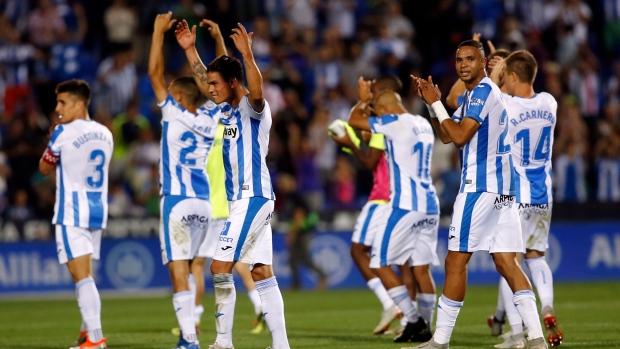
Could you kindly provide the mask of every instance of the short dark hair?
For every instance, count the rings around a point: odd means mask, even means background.
[[[192,77],[185,76],[179,77],[173,80],[170,85],[171,87],[173,86],[177,87],[182,90],[183,94],[191,101],[192,105],[197,107],[203,104],[204,99],[201,92],[198,87],[195,81]]]
[[[479,50],[480,53],[482,58],[486,58],[486,57],[483,45],[478,41],[471,39],[462,42],[458,45],[457,50],[461,48],[461,47],[470,46],[475,48]]]
[[[494,52],[489,54],[488,59],[490,60],[495,57],[497,56],[501,57],[505,59],[510,55],[510,51],[505,49],[498,49]]]
[[[79,79],[73,79],[71,80],[63,81],[56,86],[55,92],[56,94],[65,93],[65,92],[73,95],[84,101],[85,105],[89,105],[91,98],[91,90],[89,85],[86,81]]]
[[[372,81],[373,86],[378,86],[379,90],[391,90],[395,92],[400,93],[403,88],[403,84],[399,77],[395,75],[391,74],[385,74],[381,75]]]
[[[211,62],[207,67],[207,72],[217,72],[221,75],[224,80],[229,81],[233,78],[236,78],[239,83],[243,83],[243,70],[241,62],[237,58],[225,55],[222,55]]]
[[[506,71],[510,73],[515,72],[518,77],[520,82],[532,84],[536,76],[538,67],[535,57],[527,50],[520,50],[514,52],[507,57],[505,61],[506,67]]]

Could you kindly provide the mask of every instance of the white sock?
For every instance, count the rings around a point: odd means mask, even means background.
[[[402,285],[387,290],[388,295],[390,296],[393,301],[400,309],[402,311],[408,322],[414,323],[418,321],[420,316],[417,311],[416,306],[409,296],[406,286]]]
[[[554,296],[553,285],[553,276],[545,257],[540,257],[538,258],[526,259],[526,263],[531,272],[532,279],[541,303],[541,312],[547,307],[553,309]]]
[[[196,284],[194,276],[190,273],[188,278],[189,282],[189,289],[190,291],[194,297],[195,300],[196,294]]]
[[[501,277],[499,281],[498,292],[497,303],[496,310],[494,314],[494,318],[501,322],[503,322],[506,314],[505,310],[505,306],[504,297],[502,297],[501,289],[502,279]]]
[[[519,312],[513,303],[514,294],[508,284],[505,278],[501,277],[499,287],[500,297],[503,298],[504,304],[508,305],[505,310],[505,313],[512,330],[513,335],[523,333],[523,328],[522,323],[523,321]]]
[[[254,313],[257,315],[261,313],[262,312],[261,305],[261,301],[260,296],[257,290],[255,289],[252,290],[248,292],[248,296],[252,303],[254,307]]]
[[[189,342],[196,342],[197,340],[195,329],[194,316],[194,303],[195,305],[194,295],[189,291],[184,291],[173,294],[173,304],[178,322],[184,339]]]
[[[522,318],[524,323],[528,330],[528,339],[534,339],[543,337],[542,329],[536,306],[536,299],[532,290],[521,290],[516,292],[515,293],[513,299],[514,304]]]
[[[272,335],[272,349],[290,349],[286,331],[283,299],[275,275],[269,278],[255,282],[257,290],[260,296],[264,318]]]
[[[393,300],[391,299],[381,281],[378,277],[368,280],[367,285],[375,294],[381,303],[384,310],[391,308],[394,304]]]
[[[197,325],[201,323],[201,319],[203,312],[204,314],[204,309],[203,305],[195,305],[194,310],[194,323]]]
[[[451,300],[442,294],[438,302],[436,328],[433,337],[434,341],[439,344],[445,344],[449,343],[452,332],[454,328],[457,317],[464,303]]]
[[[234,315],[236,300],[236,292],[232,273],[223,273],[221,274],[214,274],[213,278],[216,308],[216,333],[217,331],[216,342],[221,346],[227,348],[232,347],[232,334]]]
[[[100,317],[101,311],[101,299],[93,278],[89,277],[81,280],[76,283],[76,288],[78,297],[77,301],[79,306],[83,321],[88,331],[88,335],[91,342],[99,342],[103,337]]]
[[[433,320],[435,307],[436,303],[436,294],[429,294],[419,293],[417,296],[417,300],[420,316],[426,320],[429,327],[432,329]]]

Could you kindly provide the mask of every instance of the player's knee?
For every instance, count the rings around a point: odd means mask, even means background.
[[[251,272],[253,280],[258,281],[266,279],[271,277],[274,276],[273,270],[271,266],[269,265],[264,265],[260,264],[262,265],[255,265]]]

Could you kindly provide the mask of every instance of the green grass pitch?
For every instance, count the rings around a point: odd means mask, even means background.
[[[404,346],[393,342],[391,336],[373,336],[371,332],[379,319],[380,305],[372,293],[365,289],[355,290],[333,290],[321,292],[283,292],[289,340],[292,348],[400,348]],[[620,282],[603,282],[599,283],[557,283],[555,303],[558,319],[565,336],[563,348],[620,348]],[[32,348],[68,348],[78,334],[80,319],[76,301],[72,299],[58,300],[0,300],[0,349]],[[177,340],[170,332],[171,328],[177,326],[170,297],[123,298],[103,296],[103,331],[108,340],[108,348],[167,349],[173,348]],[[469,288],[464,307],[461,312],[452,339],[451,348],[491,348],[499,341],[491,336],[485,319],[494,311],[496,300],[496,286],[476,286]],[[238,297],[233,338],[236,349],[261,349],[271,344],[269,332],[254,336],[249,332],[253,318],[251,305],[243,289],[238,289]],[[204,297],[205,312],[199,338],[204,349],[214,341],[214,322],[211,316],[213,300],[212,293]]]

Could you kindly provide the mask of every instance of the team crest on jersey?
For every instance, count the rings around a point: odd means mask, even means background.
[[[239,130],[237,126],[238,125],[232,125],[230,126],[226,126],[224,129],[224,139],[235,139],[239,137]]]

